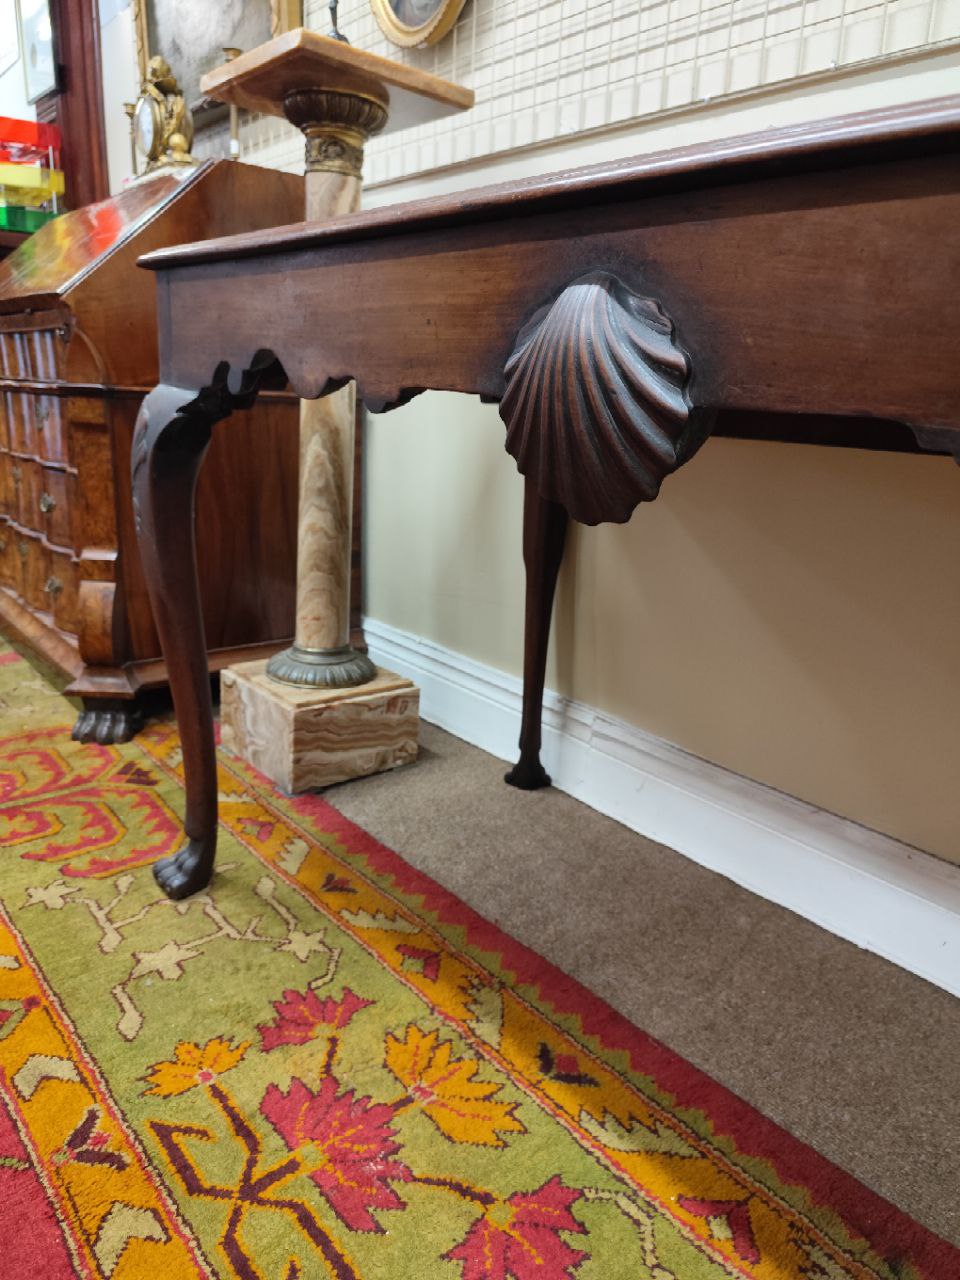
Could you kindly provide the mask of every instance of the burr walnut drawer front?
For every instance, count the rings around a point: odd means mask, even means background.
[[[29,345],[28,334],[13,332],[0,333],[0,375],[12,379],[23,379],[30,376]]]
[[[19,594],[22,582],[22,562],[18,552],[16,532],[11,524],[6,519],[0,522],[0,584]]]
[[[48,598],[45,588],[49,573],[49,550],[40,533],[19,528],[15,530],[16,549],[20,561],[21,583],[19,593],[26,604],[37,611],[48,611]]]
[[[14,485],[12,472],[15,461],[6,450],[0,453],[0,514],[15,520],[19,510],[19,496]]]
[[[39,502],[43,481],[41,464],[34,458],[13,457],[11,468],[11,475],[16,502],[12,513],[24,529],[41,532],[43,525]]]
[[[78,575],[77,564],[69,550],[55,546],[47,548],[47,562],[48,572],[43,585],[44,609],[53,614],[56,626],[62,630],[75,634],[79,629],[78,602]]]
[[[4,392],[0,401],[0,446],[21,454],[37,456],[45,460],[66,463],[68,459],[66,435],[61,397],[12,390]]]
[[[9,394],[10,413],[9,432],[11,449],[19,454],[30,455],[35,454],[35,397],[31,394],[21,391],[14,391]]]
[[[43,460],[64,463],[69,462],[66,423],[65,402],[61,397],[40,395],[34,398],[33,410],[34,428],[38,454]]]
[[[61,546],[75,548],[76,544],[73,536],[72,517],[74,510],[75,477],[62,469],[50,466],[42,466],[42,487],[38,496],[39,528],[43,530],[49,542]]]

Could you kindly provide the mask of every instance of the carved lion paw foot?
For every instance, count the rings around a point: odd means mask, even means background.
[[[82,743],[97,743],[101,745],[110,745],[130,741],[143,726],[143,712],[136,704],[122,707],[107,706],[92,708],[88,707],[80,712],[72,732],[72,739]]]
[[[174,900],[186,898],[208,886],[213,876],[214,852],[205,842],[192,840],[175,854],[154,864],[153,873],[158,884],[166,896]]]
[[[523,790],[536,790],[551,786],[551,778],[546,772],[538,759],[528,760],[521,758],[519,762],[504,775],[504,780],[507,784]]]

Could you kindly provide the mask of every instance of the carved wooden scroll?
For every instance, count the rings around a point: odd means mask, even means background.
[[[613,275],[598,271],[572,282],[552,303],[537,312],[518,335],[516,346],[506,365],[506,390],[499,409],[507,428],[506,448],[543,498],[561,504],[573,518],[585,524],[627,521],[638,502],[655,499],[663,479],[690,458],[709,433],[713,415],[694,408],[689,397],[691,371],[688,359],[676,342],[672,322],[656,301],[637,296]]]
[[[138,481],[151,451],[156,448],[160,456],[173,453],[182,447],[191,455],[202,454],[209,442],[213,426],[237,410],[251,407],[261,389],[285,386],[286,376],[273,353],[264,349],[256,353],[250,364],[240,375],[238,391],[231,391],[229,384],[230,366],[226,361],[218,364],[209,383],[189,400],[182,399],[191,393],[168,387],[162,397],[154,397],[154,413],[152,421],[149,411],[140,415],[135,432],[132,453],[133,506],[137,533],[142,535],[141,487]]]

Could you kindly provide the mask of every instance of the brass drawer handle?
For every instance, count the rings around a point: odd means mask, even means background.
[[[17,551],[21,558],[25,560],[29,553],[29,546],[26,541],[20,540],[17,545]]]
[[[45,406],[38,405],[35,406],[35,421],[38,429],[44,429],[49,417],[49,409]]]
[[[58,595],[63,589],[63,582],[54,576],[48,578],[44,589],[47,594],[54,596]]]
[[[8,544],[6,538],[0,538],[0,554],[6,551]]]
[[[15,465],[12,469],[11,473],[14,484],[19,486],[22,480],[22,471],[21,467]]]
[[[49,494],[45,492],[40,494],[39,505],[41,512],[46,513],[52,512],[56,507],[56,500]]]

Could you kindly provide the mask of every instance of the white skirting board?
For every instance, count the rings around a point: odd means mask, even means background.
[[[547,690],[544,709],[543,760],[555,786],[621,823],[842,937],[960,996],[960,870],[923,852],[717,766],[619,720]],[[365,619],[364,628],[373,661],[414,680],[421,689],[421,717],[504,760],[516,759],[523,685],[519,679],[434,643],[373,619]]]

